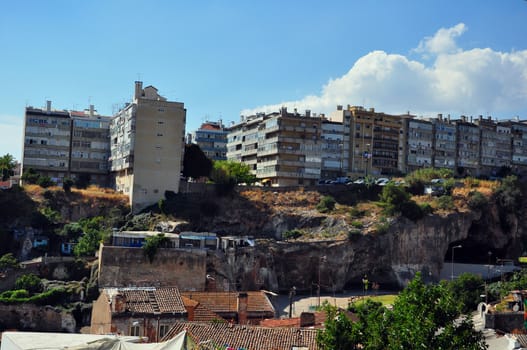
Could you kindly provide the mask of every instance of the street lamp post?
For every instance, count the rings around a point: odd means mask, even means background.
[[[321,302],[320,298],[321,282],[321,264],[326,261],[326,256],[323,256],[319,258],[318,273],[318,278],[317,293],[318,303],[318,307],[320,307]]]
[[[296,287],[294,286],[290,289],[289,294],[289,318],[292,318],[292,314],[293,298],[295,296],[296,292]]]
[[[456,245],[458,246],[453,246],[452,249],[451,267],[451,280],[455,279],[454,278],[454,250],[457,248],[462,248],[462,245]]]
[[[488,255],[487,275],[487,277],[485,280],[485,303],[488,304],[488,286],[490,274],[490,265],[492,253],[491,251],[488,251],[487,255]]]

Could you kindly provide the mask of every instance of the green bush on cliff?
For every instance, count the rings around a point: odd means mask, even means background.
[[[40,278],[34,274],[32,273],[28,273],[30,274],[25,274],[19,277],[15,282],[15,288],[21,290],[26,290],[30,293],[37,293],[41,291],[42,289],[42,283]]]
[[[295,239],[303,235],[302,231],[301,231],[297,229],[292,229],[294,230],[288,230],[283,232],[282,234],[282,238],[286,240],[289,239]]]
[[[400,214],[409,219],[414,221],[423,217],[423,212],[420,206],[416,202],[411,199],[411,195],[403,187],[392,184],[384,186],[382,193],[380,195],[380,200],[379,205],[384,208],[385,214],[391,216]]]
[[[468,202],[467,202],[469,207],[474,210],[480,210],[486,207],[488,203],[488,200],[481,192],[477,191],[471,191],[469,194]]]
[[[322,213],[326,213],[330,212],[335,209],[336,202],[334,198],[330,196],[324,196],[317,205],[316,208],[318,211]]]

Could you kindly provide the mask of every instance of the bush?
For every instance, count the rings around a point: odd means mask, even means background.
[[[383,217],[376,223],[374,232],[378,235],[382,235],[388,233],[390,226],[390,224],[388,220],[384,217]]]
[[[439,209],[448,210],[454,210],[455,208],[454,204],[453,199],[452,197],[448,195],[444,195],[436,199],[437,206]]]
[[[11,268],[18,267],[18,262],[16,258],[14,257],[12,253],[8,253],[0,257],[0,269]]]
[[[288,230],[282,233],[282,238],[286,240],[291,239],[295,239],[303,235],[302,231],[301,231],[297,229],[292,229],[294,230]]]
[[[336,202],[334,198],[330,196],[324,196],[317,205],[316,208],[318,211],[322,213],[326,213],[330,212],[335,208]]]
[[[31,274],[26,274],[19,277],[15,282],[15,288],[20,290],[22,289],[26,290],[31,293],[37,293],[41,291],[42,289],[42,283],[40,278],[34,274],[30,273]]]
[[[359,229],[363,228],[363,223],[359,221],[354,221],[350,224],[355,228]]]
[[[468,202],[468,206],[472,209],[476,210],[480,210],[486,207],[488,203],[488,200],[481,192],[477,191],[471,191],[469,194]]]
[[[52,186],[56,185],[54,181],[48,176],[40,176],[37,181],[37,185],[38,185],[43,188],[51,187]]]
[[[366,211],[364,210],[362,210],[354,206],[350,210],[350,214],[351,218],[360,218],[365,216],[366,215]]]
[[[421,205],[420,203],[421,211],[423,216],[434,213],[433,212],[433,207],[428,203],[422,203]]]
[[[159,248],[167,247],[170,243],[170,239],[163,234],[158,234],[158,235],[146,238],[143,247],[144,254],[148,257],[150,262],[153,262],[153,260],[158,249]]]

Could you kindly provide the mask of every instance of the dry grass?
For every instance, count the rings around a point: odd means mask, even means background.
[[[278,210],[298,209],[300,208],[310,210],[315,208],[316,204],[319,203],[321,196],[318,192],[312,191],[304,191],[303,188],[296,191],[289,191],[285,192],[279,191],[273,191],[254,189],[242,191],[239,194],[259,207],[272,207]]]
[[[86,189],[72,189],[72,193],[77,193],[81,195],[87,199],[102,199],[116,201],[121,201],[128,202],[128,196],[110,189],[106,188],[102,188],[95,186],[91,186]]]

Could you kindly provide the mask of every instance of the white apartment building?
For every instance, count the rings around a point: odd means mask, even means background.
[[[22,173],[31,168],[41,175],[48,176],[59,185],[67,178],[75,179],[83,176],[88,182],[103,186],[108,186],[108,170],[107,165],[109,154],[109,123],[111,118],[97,114],[92,104],[89,110],[81,111],[55,110],[51,108],[51,101],[47,101],[46,107],[42,109],[30,107],[25,108],[24,138],[22,166]]]
[[[143,89],[142,82],[137,81],[135,85],[135,89],[133,101],[129,103],[115,115],[111,122],[110,129],[111,141],[111,156],[110,169],[115,179],[115,189],[129,195],[132,211],[135,213],[163,198],[166,190],[178,193],[183,156],[186,116],[186,110],[183,103],[170,101],[158,94],[158,90],[154,86],[149,86]]]

